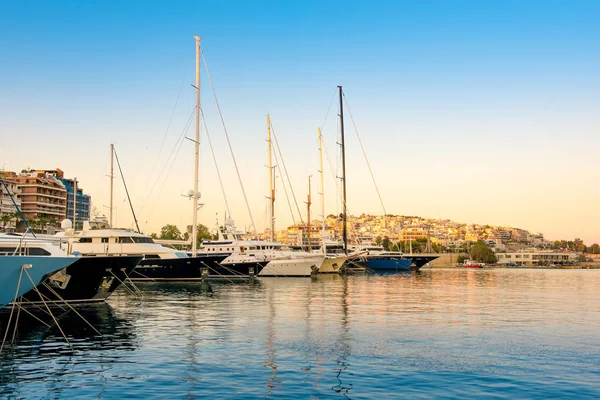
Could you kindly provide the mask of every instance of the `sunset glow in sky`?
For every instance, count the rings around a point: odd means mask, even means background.
[[[327,112],[338,84],[343,86],[388,213],[450,219],[458,222],[506,225],[543,233],[549,239],[581,238],[588,244],[600,241],[600,73],[600,1],[509,1],[425,0],[421,1],[351,2],[233,2],[180,1],[74,2],[12,1],[0,5],[0,167],[8,170],[61,168],[68,177],[76,177],[100,213],[109,214],[109,144],[114,141],[144,232],[157,232],[168,222],[183,228],[191,222],[191,202],[183,196],[192,186],[193,144],[180,135],[194,136],[194,125],[184,130],[194,107],[195,35],[199,35],[259,232],[267,226],[267,156],[265,115],[269,112],[303,214],[309,175],[313,174],[313,216],[319,215],[317,127],[322,126],[334,169],[337,163],[337,97]],[[202,104],[233,216],[240,228],[250,224],[206,73],[202,73]],[[383,214],[350,119],[346,114],[349,212]],[[222,221],[225,205],[205,135],[202,140],[200,222],[212,228],[218,215]],[[132,223],[121,182],[115,181],[117,226],[130,227]],[[283,229],[293,220],[278,180],[276,229]],[[340,212],[332,174],[326,166],[326,213]]]

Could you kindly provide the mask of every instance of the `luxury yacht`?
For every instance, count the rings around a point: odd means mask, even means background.
[[[38,290],[46,300],[76,302],[102,301],[109,297],[120,285],[128,279],[130,274],[143,257],[139,256],[78,256],[73,258],[73,263],[50,276],[38,285],[36,290],[31,290],[23,295],[24,299],[31,302],[41,301]],[[19,242],[27,251],[36,253],[42,256],[47,256],[48,251],[57,252],[61,255],[67,255],[65,250],[68,246],[68,241],[58,239],[54,236],[48,237],[41,235],[34,237],[11,234],[13,243]]]
[[[144,257],[128,277],[132,280],[159,280],[163,281],[170,280],[200,280],[202,268],[214,269],[219,266],[219,262],[226,257],[221,255],[200,255],[196,257],[189,257],[186,252],[174,249],[157,243],[150,237],[133,231],[118,229],[98,229],[90,230],[88,225],[84,224],[84,231],[73,231],[68,224],[63,224],[64,232],[60,232],[56,236],[68,240],[68,252],[72,254],[78,253],[83,256],[139,256]]]
[[[32,246],[23,242],[22,238],[9,235],[0,235],[0,308],[28,292],[38,285],[47,277],[77,261],[76,257],[69,257],[60,249],[47,242],[40,242]]]

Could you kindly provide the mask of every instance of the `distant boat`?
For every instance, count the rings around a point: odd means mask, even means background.
[[[48,276],[74,263],[78,258],[66,256],[64,252],[47,242],[42,243],[35,249],[29,249],[21,243],[20,238],[7,235],[0,235],[0,308],[18,298],[31,290]]]
[[[460,263],[455,266],[462,268],[481,268],[485,266],[485,263],[476,262],[476,261],[469,259],[468,259],[461,263]]]

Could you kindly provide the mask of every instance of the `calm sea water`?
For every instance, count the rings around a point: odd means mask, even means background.
[[[428,270],[417,273],[377,276],[327,276],[316,279],[264,279],[256,284],[214,284],[212,296],[202,292],[199,284],[145,284],[139,287],[145,296],[143,302],[124,291],[116,292],[107,304],[87,305],[76,309],[104,335],[98,337],[72,311],[58,318],[75,351],[71,352],[57,329],[39,325],[22,325],[15,344],[3,351],[0,369],[0,398],[59,398],[63,399],[160,398],[369,398],[600,398],[600,270]]]

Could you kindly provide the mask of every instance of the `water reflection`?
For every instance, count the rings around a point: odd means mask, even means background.
[[[90,365],[97,363],[109,364],[123,358],[119,353],[133,351],[137,348],[136,337],[132,325],[116,313],[110,305],[103,302],[78,305],[74,306],[74,310],[67,308],[53,308],[52,311],[60,327],[52,323],[52,319],[39,310],[30,309],[31,314],[50,323],[48,327],[26,312],[20,312],[14,343],[9,342],[0,356],[0,396],[7,396],[17,394],[20,385],[35,381],[39,382],[46,375],[44,365],[50,364],[55,366],[52,379],[42,381],[50,392],[60,392],[60,387],[69,376],[80,362]],[[0,316],[1,326],[6,328],[9,312],[1,312]],[[60,330],[61,328],[70,344],[65,342]],[[79,372],[85,374],[92,371],[79,368]],[[14,333],[10,330],[9,337]],[[90,328],[89,323],[96,329]]]
[[[508,397],[537,397],[541,392],[551,397],[600,397],[600,391],[592,384],[600,374],[600,336],[599,271],[424,270],[419,273],[365,276],[326,276],[316,279],[262,279],[256,284],[213,284],[213,295],[204,294],[199,284],[140,284],[143,302],[119,291],[110,298],[110,306],[97,304],[88,319],[105,335],[101,339],[71,317],[61,317],[77,351],[71,355],[57,331],[38,327],[19,331],[19,339],[2,364],[0,397],[74,398],[78,397],[199,398],[218,397],[241,398],[388,398],[399,393],[407,397],[483,397],[493,395]]]
[[[337,341],[339,348],[339,356],[336,362],[340,367],[337,376],[339,383],[331,388],[336,392],[342,394],[348,399],[348,393],[352,388],[352,383],[345,384],[342,380],[343,374],[348,368],[350,364],[347,360],[350,356],[351,352],[351,342],[349,321],[348,312],[348,281],[347,277],[343,277],[342,287],[343,289],[340,297],[341,309],[341,332]]]

